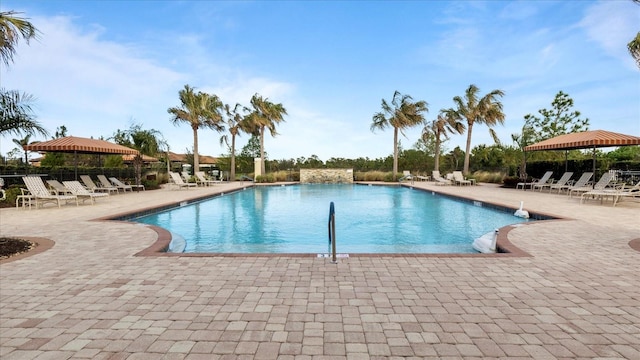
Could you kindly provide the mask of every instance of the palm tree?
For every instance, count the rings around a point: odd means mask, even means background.
[[[464,124],[456,119],[452,114],[453,110],[451,109],[441,109],[437,119],[427,123],[423,129],[423,135],[427,133],[432,133],[435,138],[435,149],[434,170],[439,171],[439,161],[441,149],[441,135],[447,141],[449,138],[448,134],[456,133],[461,134],[464,132],[465,128]]]
[[[394,135],[393,170],[393,179],[397,180],[398,164],[398,132],[406,137],[404,133],[404,129],[418,125],[424,122],[423,112],[428,112],[428,104],[424,101],[413,102],[412,96],[407,95],[403,95],[399,92],[395,90],[391,103],[393,107],[388,104],[386,100],[382,99],[382,111],[374,114],[372,123],[370,128],[372,132],[376,129],[384,130],[388,126],[394,127]]]
[[[36,121],[31,108],[31,103],[35,100],[32,96],[25,93],[21,94],[16,90],[10,90],[0,89],[0,135],[7,133],[12,133],[18,135],[22,133],[29,135],[36,133],[40,133],[44,136],[48,136],[47,131]],[[7,67],[13,62],[13,58],[16,52],[16,48],[20,39],[24,39],[27,43],[32,39],[37,38],[38,31],[30,22],[23,18],[15,16],[20,13],[13,11],[0,12],[0,59]]]
[[[627,46],[630,53],[635,60],[638,67],[640,68],[640,32],[638,32],[634,38],[634,39],[629,42]]]
[[[21,13],[13,11],[9,11],[7,12],[0,12],[0,58],[4,64],[8,66],[13,62],[13,58],[16,52],[16,48],[21,37],[23,39],[28,43],[32,39],[36,39],[38,35],[38,31],[27,19],[16,16]]]
[[[32,135],[38,133],[44,136],[48,136],[47,130],[42,127],[35,119],[32,108],[32,104],[34,100],[34,96],[24,93],[21,94],[18,90],[10,90],[0,89],[0,135],[11,134],[19,135],[22,134]]]
[[[172,123],[176,126],[182,122],[188,123],[191,127],[193,131],[193,140],[194,172],[199,170],[198,135],[198,129],[203,128],[210,128],[220,132],[224,130],[224,126],[221,123],[223,118],[219,110],[223,107],[222,103],[216,95],[212,95],[202,92],[195,93],[193,88],[186,84],[184,89],[179,91],[179,96],[181,103],[181,107],[173,107],[168,109],[168,113],[174,115],[171,119]]]
[[[467,136],[463,173],[468,175],[469,171],[469,162],[472,131],[474,123],[485,124],[489,127],[490,133],[495,142],[499,143],[496,133],[491,127],[495,126],[498,123],[503,125],[505,116],[502,110],[502,103],[496,99],[505,95],[503,90],[494,90],[479,99],[479,88],[472,83],[465,92],[464,98],[457,96],[452,99],[457,106],[450,114],[458,120],[466,120],[468,129]]]
[[[31,135],[27,134],[23,139],[12,139],[12,141],[22,149],[23,149],[25,157],[25,166],[28,166],[28,151],[24,149],[25,146],[30,144],[29,143]]]
[[[143,162],[142,154],[153,157],[157,156],[162,142],[162,135],[158,130],[152,129],[146,130],[142,129],[142,124],[137,124],[133,123],[128,130],[123,131],[118,129],[112,138],[117,144],[118,144],[138,150],[139,153],[134,157],[133,164],[136,178],[135,179],[136,185],[141,185],[141,173]]]
[[[246,118],[247,124],[247,129],[251,129],[250,133],[257,133],[260,138],[260,147],[261,169],[262,176],[266,173],[265,169],[264,148],[264,134],[265,128],[269,130],[272,137],[274,137],[278,134],[276,130],[276,125],[284,121],[283,115],[287,115],[287,111],[281,103],[275,104],[269,101],[268,98],[264,98],[256,93],[252,96],[251,103],[253,110]]]
[[[237,103],[232,110],[228,104],[223,105],[227,119],[227,124],[229,132],[231,136],[230,155],[231,153],[230,170],[230,177],[231,181],[235,180],[235,142],[236,138],[240,133],[242,131],[248,132],[250,130],[243,114],[243,111],[247,109]],[[225,134],[220,139],[220,145],[225,144],[229,146],[228,136]]]

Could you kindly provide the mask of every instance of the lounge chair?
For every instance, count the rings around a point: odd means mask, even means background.
[[[620,199],[625,198],[640,198],[640,181],[633,186],[629,188],[625,188],[623,185],[623,187],[615,196],[613,206],[616,206]]]
[[[604,190],[607,186],[608,187],[613,178],[614,174],[615,173],[609,172],[603,174],[596,184],[593,185],[593,187],[588,186],[580,187],[573,188],[569,190],[569,197],[571,198],[573,193],[583,193],[600,190]]]
[[[581,204],[586,200],[592,199],[596,200],[598,199],[602,202],[607,198],[611,197],[612,201],[612,206],[615,206],[621,198],[626,197],[640,197],[640,181],[637,184],[626,189],[624,184],[618,188],[607,188],[595,190],[591,190],[583,193],[581,196]]]
[[[522,186],[523,190],[528,186],[532,189],[537,186],[547,183],[553,174],[553,171],[547,171],[539,180],[529,183],[525,182],[521,182],[517,183],[516,188],[517,189]]]
[[[553,178],[546,183],[533,186],[535,191],[535,188],[539,188],[541,192],[544,188],[548,188],[550,193],[551,191],[551,187],[555,185],[559,185],[562,186],[566,184],[570,179],[573,174],[573,172],[565,172],[557,182],[553,182]]]
[[[570,181],[566,184],[562,186],[558,185],[559,186],[555,186],[555,184],[551,186],[551,190],[558,188],[558,193],[563,190],[567,190],[570,194],[570,190],[585,187],[589,182],[593,174],[592,172],[584,172],[581,176],[576,182],[572,183]]]
[[[137,191],[141,191],[139,190],[145,191],[145,189],[144,185],[136,185],[126,184],[114,177],[109,177],[110,182],[115,186],[120,189],[121,188],[126,192],[127,189],[133,191],[134,187]]]
[[[59,195],[71,195],[73,194],[71,190],[57,180],[46,180],[46,182],[49,186],[51,192],[56,194]]]
[[[452,176],[453,176],[453,180],[456,185],[470,185],[473,183],[469,180],[466,180],[463,175],[461,171],[453,171]]]
[[[452,185],[452,181],[448,179],[443,178],[438,170],[433,170],[432,173],[432,177],[435,182],[436,185]]]
[[[183,188],[196,187],[197,185],[196,183],[192,183],[184,182],[184,181],[180,176],[180,174],[173,172],[169,172],[170,178],[173,181],[168,184],[170,185],[174,185],[178,187],[179,189]]]
[[[197,179],[198,183],[202,184],[204,186],[208,186],[213,185],[220,182],[221,181],[215,180],[207,179],[204,172],[200,171],[194,173]]]
[[[126,190],[132,191],[132,187],[123,187],[123,188],[116,186],[109,181],[105,175],[97,175],[97,177],[102,187],[103,188],[110,189],[115,188],[119,194],[120,189],[121,190],[126,193]]]
[[[30,210],[33,204],[35,204],[35,198],[29,191],[29,190],[21,187],[20,190],[21,190],[21,194],[16,196],[16,208],[20,207],[20,205],[21,205],[23,209],[28,206]]]
[[[64,181],[63,183],[65,187],[69,189],[74,195],[78,197],[78,199],[83,201],[83,203],[88,200],[91,201],[91,205],[95,204],[95,198],[106,197],[104,198],[111,196],[106,192],[91,192],[84,187],[79,181]]]
[[[22,178],[26,186],[34,201],[37,209],[38,204],[43,204],[48,202],[52,202],[57,203],[58,207],[61,207],[62,200],[66,203],[73,201],[78,205],[78,200],[77,196],[73,195],[60,195],[52,194],[47,188],[45,184],[41,178],[37,176],[26,176]]]
[[[412,182],[413,184],[414,178],[411,174],[409,170],[404,170],[403,172],[403,176],[398,179],[399,183],[400,182],[407,180]]]
[[[117,188],[113,186],[107,187],[100,187],[95,184],[89,175],[80,175],[80,177],[86,188],[91,192],[108,192],[109,194],[112,192],[118,193],[118,189]]]

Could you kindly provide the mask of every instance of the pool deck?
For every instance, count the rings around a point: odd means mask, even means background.
[[[158,232],[139,224],[94,219],[240,188],[247,183],[228,183],[206,188],[170,191],[166,189],[117,195],[90,205],[47,206],[40,210],[0,209],[0,235],[50,239],[56,244],[46,251],[0,264],[0,359],[22,359],[388,359],[392,358],[441,359],[594,359],[640,359],[640,201],[624,201],[615,206],[593,202],[583,204],[564,195],[501,188],[487,184],[463,187],[437,186],[429,182],[416,182],[411,186],[516,208],[524,200],[524,209],[565,218],[528,224],[511,229],[505,237],[530,256],[352,256],[331,264],[328,259],[305,256],[135,256],[156,242]]]

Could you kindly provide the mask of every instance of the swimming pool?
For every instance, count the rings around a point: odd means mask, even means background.
[[[488,208],[477,202],[473,203],[459,201],[430,192],[396,186],[334,185],[315,184],[287,186],[258,186],[133,219],[138,222],[159,226],[172,232],[172,251],[192,253],[326,253],[328,249],[328,215],[330,202],[334,202],[336,213],[336,243],[338,253],[473,253],[472,240],[497,228],[527,220],[513,216],[513,212],[504,212]]]

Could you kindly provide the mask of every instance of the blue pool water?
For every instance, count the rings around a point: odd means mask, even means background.
[[[480,204],[456,200],[429,192],[404,187],[349,185],[297,185],[255,187],[134,219],[138,222],[160,226],[170,231],[176,239],[182,238],[187,242],[183,252],[194,253],[326,253],[328,249],[328,222],[330,201],[335,203],[337,251],[341,253],[470,253],[475,252],[471,246],[473,239],[497,228],[527,220],[513,216],[513,212],[503,212],[484,207]],[[176,241],[171,246],[182,250]]]

